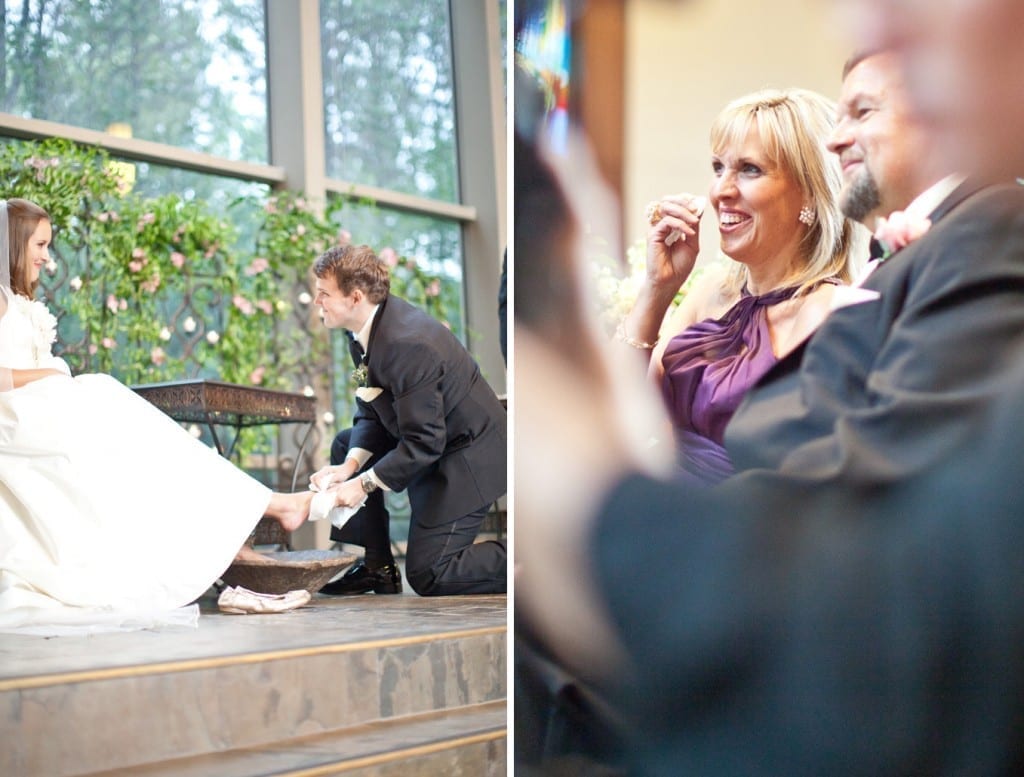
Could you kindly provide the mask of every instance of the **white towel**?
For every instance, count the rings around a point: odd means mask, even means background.
[[[366,500],[365,496],[357,505],[349,507],[336,506],[335,501],[335,495],[333,491],[322,491],[315,494],[311,503],[308,521],[317,521],[328,517],[332,525],[339,529],[364,505]]]

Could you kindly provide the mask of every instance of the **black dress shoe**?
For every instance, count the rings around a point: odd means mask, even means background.
[[[320,593],[330,595],[352,595],[373,592],[377,594],[400,594],[402,590],[401,574],[397,566],[393,563],[375,568],[369,568],[361,561],[356,564],[338,580],[326,584],[320,589]]]

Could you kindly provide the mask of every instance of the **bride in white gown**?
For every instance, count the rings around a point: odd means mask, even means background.
[[[48,248],[52,233],[48,214],[31,201],[13,199],[0,203],[0,631],[19,630],[40,633],[115,628],[136,628],[195,619],[198,609],[179,610],[201,596],[229,565],[262,515],[273,517],[288,531],[296,528],[307,518],[312,493],[275,494],[197,440],[167,416],[108,375],[90,374],[72,377],[64,361],[51,355],[57,322],[41,302],[32,300],[41,268],[49,261]]]

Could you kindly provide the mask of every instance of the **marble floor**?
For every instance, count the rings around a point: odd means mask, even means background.
[[[133,666],[208,660],[241,655],[276,659],[331,645],[335,649],[378,642],[382,645],[410,643],[436,635],[504,633],[508,623],[506,596],[471,596],[424,598],[411,593],[394,596],[329,597],[318,595],[305,607],[286,613],[259,615],[228,615],[217,612],[213,600],[201,600],[202,613],[197,628],[168,628],[163,630],[48,638],[0,633],[0,691],[33,684],[33,678],[47,684],[60,681],[55,675],[91,674],[105,671],[130,671]]]
[[[507,610],[506,596],[421,597],[408,593],[393,596],[315,597],[307,606],[281,614],[231,615],[217,611],[215,597],[203,597],[198,626],[54,638],[0,633],[0,775],[63,777],[104,774],[174,777],[215,774],[221,777],[252,777],[273,767],[293,776],[344,772],[369,777],[476,774],[498,777],[505,765]]]

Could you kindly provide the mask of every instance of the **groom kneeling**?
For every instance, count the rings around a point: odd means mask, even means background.
[[[461,343],[439,321],[391,293],[388,268],[367,246],[332,247],[315,261],[316,301],[326,327],[347,329],[359,384],[354,425],[339,434],[332,445],[331,465],[311,476],[314,486],[333,491],[338,506],[365,504],[341,529],[332,528],[331,539],[365,546],[366,558],[339,580],[320,589],[325,594],[401,593],[401,578],[392,554],[383,492],[407,490],[411,508],[405,575],[414,591],[421,595],[483,594],[506,592],[506,546],[504,541],[474,542],[487,510],[506,490],[506,416],[504,408]]]

